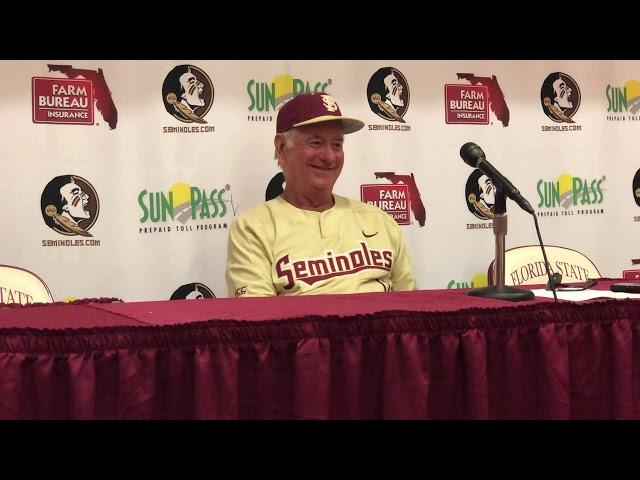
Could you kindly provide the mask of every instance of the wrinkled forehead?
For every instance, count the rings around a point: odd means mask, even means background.
[[[333,139],[342,139],[344,135],[342,122],[338,119],[297,127],[292,130],[298,134],[306,138],[313,137],[317,137]]]

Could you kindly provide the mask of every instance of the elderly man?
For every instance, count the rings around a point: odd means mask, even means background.
[[[416,286],[404,240],[397,224],[388,214],[374,206],[333,194],[333,187],[341,172],[344,160],[343,144],[345,135],[361,129],[365,124],[359,120],[343,116],[334,98],[322,92],[297,95],[280,109],[274,142],[277,159],[286,179],[285,189],[280,196],[250,209],[238,217],[230,227],[226,276],[230,296],[262,296],[367,292],[399,290],[414,290]]]

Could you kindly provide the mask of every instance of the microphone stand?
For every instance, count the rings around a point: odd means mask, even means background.
[[[507,233],[506,197],[502,187],[494,183],[495,191],[493,230],[495,237],[494,285],[486,287],[472,289],[467,292],[468,295],[512,301],[523,301],[535,298],[534,293],[530,290],[523,289],[505,285],[505,237]]]

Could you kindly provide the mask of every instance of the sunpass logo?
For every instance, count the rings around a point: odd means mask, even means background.
[[[539,216],[573,215],[574,211],[578,214],[600,214],[605,212],[601,205],[604,199],[604,193],[603,184],[606,180],[606,176],[595,178],[587,178],[575,176],[565,172],[556,179],[551,181],[540,179],[535,183],[538,196],[537,208],[552,209],[562,207],[561,212],[537,212]]]
[[[473,288],[484,287],[488,286],[488,277],[486,273],[477,273],[471,278],[470,282],[464,281],[454,280],[450,280],[447,285],[447,289],[460,288],[464,289],[467,288]]]
[[[640,82],[636,80],[628,80],[622,88],[610,85],[606,85],[605,92],[607,100],[607,121],[640,121]],[[625,114],[625,112],[630,112],[631,115]]]
[[[230,212],[235,216],[238,207],[233,204],[230,185],[203,188],[198,186],[192,186],[184,182],[178,182],[169,188],[167,192],[143,190],[138,194],[138,203],[141,215],[138,221],[145,226],[139,226],[139,233],[147,233],[197,231],[211,231],[228,228],[227,221]]]
[[[249,98],[248,111],[252,113],[246,117],[248,121],[272,121],[273,117],[270,113],[278,110],[289,100],[301,93],[323,92],[328,93],[327,89],[332,85],[332,78],[320,81],[312,81],[296,78],[288,74],[280,74],[275,77],[269,82],[263,82],[252,79],[248,81],[246,89]]]

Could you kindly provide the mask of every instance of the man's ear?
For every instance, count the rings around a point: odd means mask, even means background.
[[[275,135],[274,140],[274,157],[277,161],[279,166],[281,167],[281,158],[283,157],[283,153],[286,143],[286,139],[284,135],[280,133]]]
[[[283,134],[279,133],[275,135],[274,140],[274,145],[276,154],[276,158],[279,154],[281,155],[285,146],[286,142],[286,140]]]

